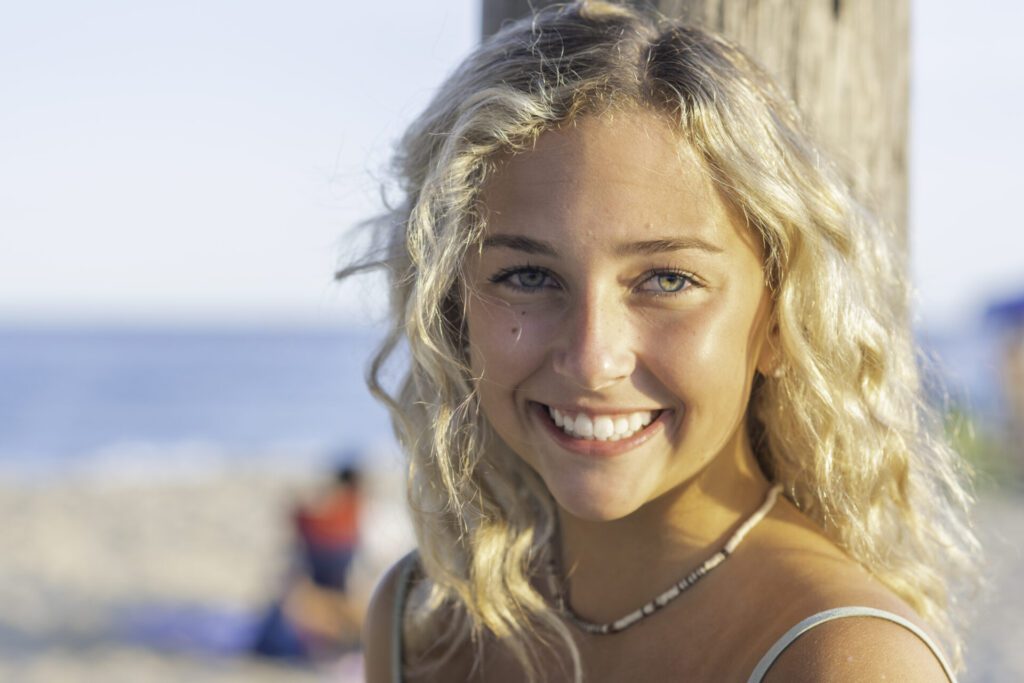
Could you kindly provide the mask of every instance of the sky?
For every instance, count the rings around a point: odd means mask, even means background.
[[[356,245],[348,229],[380,208],[379,189],[391,145],[479,36],[479,0],[371,3],[179,0],[175,3],[43,0],[6,11],[0,34],[0,324],[46,323],[133,324],[359,324],[378,316],[384,285],[371,278],[338,288],[330,276]],[[962,3],[916,0],[912,28],[911,263],[920,320],[927,325],[950,325],[974,315],[992,298],[1024,291],[1024,231],[1014,203],[1022,189],[1024,87],[1024,43],[1014,34],[1024,22],[1024,5],[1003,0],[966,12]]]

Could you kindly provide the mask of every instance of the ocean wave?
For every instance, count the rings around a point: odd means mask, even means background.
[[[255,448],[242,448],[206,440],[189,439],[176,441],[121,440],[74,455],[32,455],[11,453],[0,456],[0,478],[28,483],[35,481],[46,483],[56,479],[89,480],[93,483],[127,484],[151,481],[155,479],[176,481],[202,479],[243,471],[276,472],[280,474],[327,471],[343,464],[355,464],[371,468],[392,466],[397,463],[394,446],[385,440],[368,447],[339,447],[311,441],[283,441]]]

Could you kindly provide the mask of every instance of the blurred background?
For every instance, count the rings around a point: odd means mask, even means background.
[[[0,27],[0,439],[0,679],[15,681],[275,681],[362,680],[356,638],[362,607],[379,572],[412,546],[401,500],[400,460],[384,412],[363,388],[364,365],[380,337],[385,285],[373,276],[336,287],[331,272],[362,244],[348,229],[379,210],[388,150],[442,80],[479,38],[479,1],[360,3],[182,2],[164,3],[44,1],[7,9]],[[1018,542],[1024,529],[1021,477],[1024,457],[1024,228],[1017,207],[1024,155],[1024,44],[1016,37],[1024,6],[1000,0],[967,11],[961,3],[915,1],[912,8],[911,269],[917,291],[915,321],[936,400],[944,403],[950,432],[978,472],[978,529],[988,543],[990,595],[966,597],[983,613],[971,635],[968,681],[1024,678],[1024,605],[1013,602],[1009,579],[1024,570]]]

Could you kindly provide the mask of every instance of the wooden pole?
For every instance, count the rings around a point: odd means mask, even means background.
[[[905,241],[907,226],[907,145],[909,93],[909,0],[659,0],[633,4],[654,5],[661,13],[714,29],[736,42],[758,59],[790,93],[800,108],[816,137],[839,163],[857,192],[879,211]],[[524,16],[532,9],[553,3],[548,0],[483,0],[482,29],[484,37],[497,30],[503,21]]]

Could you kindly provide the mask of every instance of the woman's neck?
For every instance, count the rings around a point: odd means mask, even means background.
[[[559,509],[561,564],[566,595],[573,612],[591,621],[608,623],[636,609],[698,566],[719,549],[734,530],[762,504],[769,485],[756,463],[749,445],[744,438],[735,448],[720,454],[693,479],[652,501],[626,517],[612,521],[593,521],[578,519]]]

